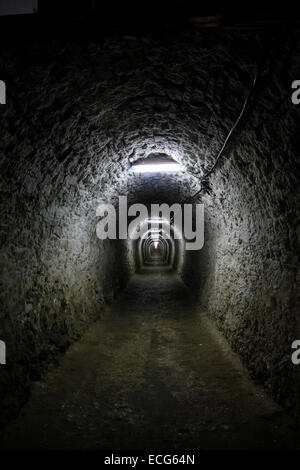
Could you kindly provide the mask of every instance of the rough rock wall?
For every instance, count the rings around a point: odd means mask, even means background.
[[[40,136],[32,121],[35,111],[41,119],[47,94],[41,96],[40,108],[32,106],[30,118],[25,115],[31,102],[25,91],[23,96],[14,96],[15,103],[26,101],[23,109],[15,109],[11,103],[2,111],[1,162],[1,294],[0,337],[5,340],[7,349],[7,366],[1,368],[0,383],[1,421],[5,422],[7,417],[25,399],[28,386],[33,379],[37,379],[47,364],[84,332],[88,325],[102,314],[106,303],[111,301],[119,290],[125,286],[134,268],[131,247],[123,242],[105,240],[100,242],[95,233],[97,204],[105,195],[100,185],[95,191],[95,199],[82,187],[78,187],[74,170],[62,163],[60,151],[56,150],[45,142],[52,130],[52,121],[43,123],[43,132]],[[54,135],[51,141],[63,145],[64,132]],[[24,112],[22,119],[17,117]]]
[[[73,215],[78,208],[74,200],[69,200],[69,206],[61,207],[58,200],[43,207],[33,206],[26,201],[26,194],[21,199],[17,196],[13,202],[16,206],[10,235],[4,242],[1,253],[1,338],[5,338],[7,350],[7,366],[1,369],[1,397],[4,409],[0,415],[5,422],[5,412],[10,413],[26,396],[26,388],[32,380],[37,379],[48,363],[53,360],[84,332],[88,325],[102,314],[106,303],[112,301],[118,291],[125,286],[133,269],[131,255],[127,246],[116,241],[99,241],[90,231],[89,222],[83,214]],[[6,205],[2,211],[2,217],[11,218],[11,205]]]
[[[299,41],[293,41],[293,52],[285,50],[284,43],[275,51],[269,50],[266,69],[241,130],[211,179],[213,194],[203,198],[206,214],[205,246],[200,253],[187,254],[182,274],[187,284],[193,288],[207,312],[227,338],[234,350],[238,352],[254,378],[265,384],[275,399],[282,404],[294,415],[300,416],[299,400],[300,386],[300,369],[291,362],[292,342],[300,337],[299,300],[300,275],[299,262],[299,228],[298,195],[300,162],[299,157],[299,131],[300,117],[299,110],[290,103],[290,86],[299,70]]]

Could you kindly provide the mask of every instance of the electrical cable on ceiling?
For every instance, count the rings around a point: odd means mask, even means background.
[[[228,143],[234,132],[238,126],[245,112],[251,97],[255,90],[257,83],[259,77],[261,73],[265,59],[267,47],[267,44],[265,40],[261,55],[254,78],[252,84],[248,93],[245,99],[241,110],[237,119],[234,123],[229,132],[214,162],[211,168],[207,171],[204,174],[200,181],[200,189],[193,195],[187,198],[183,203],[193,202],[193,201],[202,191],[210,193],[211,189],[209,183],[208,178],[216,167],[219,161],[223,155]],[[175,214],[174,213],[169,223],[173,223]],[[197,174],[190,172],[195,176]]]
[[[250,99],[254,92],[257,84],[258,79],[261,73],[265,59],[266,51],[266,43],[265,43],[255,75],[252,84],[248,93],[245,99],[241,110],[239,115],[237,119],[230,130],[221,148],[212,166],[204,175],[201,179],[200,182],[201,187],[196,193],[188,198],[188,200],[193,200],[197,196],[203,191],[209,193],[211,190],[209,183],[208,178],[215,168],[223,155],[229,141],[244,115]]]

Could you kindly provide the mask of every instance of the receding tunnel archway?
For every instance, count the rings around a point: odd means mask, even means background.
[[[109,36],[102,42],[47,42],[7,47],[1,66],[9,83],[10,97],[1,109],[1,207],[2,221],[1,282],[3,310],[0,331],[9,352],[9,365],[1,379],[3,397],[13,396],[9,405],[4,404],[5,416],[11,417],[25,400],[29,384],[41,375],[47,364],[82,336],[93,322],[102,318],[107,304],[112,302],[134,276],[125,300],[133,309],[136,298],[151,319],[148,305],[156,298],[162,312],[168,312],[168,301],[175,312],[169,323],[175,322],[177,299],[180,305],[178,317],[188,318],[164,338],[153,319],[148,331],[124,305],[125,315],[116,317],[125,328],[128,318],[134,318],[132,329],[118,344],[135,344],[140,347],[127,358],[126,367],[133,368],[131,360],[142,348],[137,338],[144,338],[143,346],[150,344],[153,355],[146,360],[149,375],[135,377],[138,386],[152,377],[151,363],[174,341],[187,336],[196,358],[204,341],[199,325],[183,311],[180,298],[201,318],[200,311],[218,328],[251,373],[281,405],[299,415],[299,376],[290,360],[290,347],[298,331],[299,220],[297,212],[299,117],[285,91],[294,78],[297,61],[285,62],[292,47],[299,49],[298,33],[271,35],[267,58],[251,103],[232,143],[209,177],[209,186],[192,201],[204,205],[204,247],[199,251],[185,250],[185,240],[176,236],[176,227],[162,227],[156,236],[148,227],[149,216],[142,221],[140,239],[125,238],[100,240],[97,236],[97,208],[103,201],[114,206],[119,224],[119,196],[127,196],[128,207],[141,203],[150,210],[151,204],[182,204],[200,191],[202,177],[214,166],[216,157],[239,114],[253,81],[264,46],[264,34],[254,31],[187,29],[162,34]],[[134,172],[133,165],[153,159],[171,160],[180,164],[180,171]],[[184,367],[183,360],[172,347],[168,358],[174,366],[174,384]],[[139,270],[150,263],[151,283],[145,298],[138,297],[146,288]],[[187,381],[195,379],[191,396],[194,404],[203,385],[194,368]],[[165,377],[159,376],[171,363],[157,365],[158,377],[153,386],[163,390]],[[119,410],[123,406],[126,425],[130,422],[131,406],[120,404],[114,395]],[[179,389],[162,402],[166,410],[181,393]],[[181,436],[190,433],[176,430],[178,443],[190,442]],[[212,389],[219,383],[210,375]],[[142,403],[148,401],[138,387]],[[101,350],[101,357],[106,361],[105,351]],[[180,343],[184,352],[188,343]],[[111,396],[101,396],[110,403]],[[165,327],[165,316],[159,326]]]
[[[162,262],[169,265],[176,270],[179,270],[183,262],[184,256],[184,248],[185,242],[183,234],[175,224],[170,224],[170,222],[162,218],[157,219],[153,219],[146,219],[139,224],[139,230],[140,236],[134,245],[136,250],[138,250],[138,262],[137,266],[140,267],[149,261],[149,249],[152,242],[159,242],[162,255]],[[133,234],[129,229],[129,237]],[[170,213],[172,217],[172,212],[170,212]]]
[[[153,262],[164,264],[170,264],[170,260],[172,259],[172,247],[171,243],[160,236],[154,237],[150,235],[149,236],[141,240],[142,247],[141,247],[143,258],[143,264]]]

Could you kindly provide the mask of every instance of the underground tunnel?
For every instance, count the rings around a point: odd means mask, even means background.
[[[1,126],[1,290],[0,337],[6,344],[6,364],[0,365],[1,429],[1,448],[66,449],[184,449],[298,448],[300,368],[291,361],[292,343],[300,338],[299,309],[299,250],[300,224],[298,212],[299,164],[299,108],[291,103],[291,83],[299,77],[299,28],[199,28],[192,26],[133,34],[114,33],[97,39],[5,40],[0,45],[0,76],[7,88],[6,104],[0,106]],[[202,204],[204,208],[204,243],[200,250],[186,249],[187,241],[176,236],[176,228],[173,223],[150,228],[151,215],[139,221],[140,238],[100,239],[97,235],[97,208],[104,202],[114,207],[120,222],[119,196],[126,197],[128,206],[168,204]],[[134,172],[136,165],[158,164],[164,161],[176,165],[172,171]],[[221,156],[219,152],[235,124],[247,97],[251,98]]]

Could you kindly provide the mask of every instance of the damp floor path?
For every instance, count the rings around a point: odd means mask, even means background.
[[[186,288],[174,273],[167,269],[149,268],[135,275],[122,295],[108,310],[104,317],[91,326],[83,338],[70,347],[62,359],[59,366],[46,374],[45,378],[34,386],[29,402],[25,405],[17,419],[10,424],[1,447],[24,449],[78,449],[129,450],[230,449],[267,449],[300,448],[292,421],[261,389],[253,384],[237,358],[230,350],[225,342],[201,316]]]

